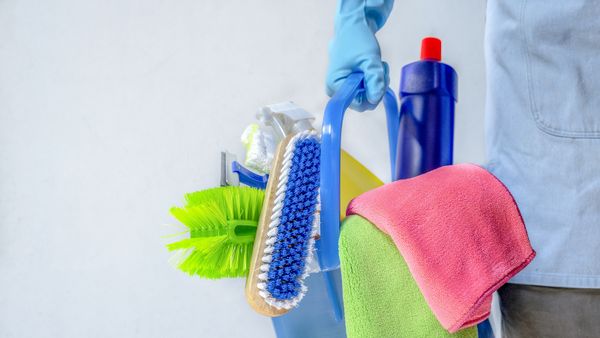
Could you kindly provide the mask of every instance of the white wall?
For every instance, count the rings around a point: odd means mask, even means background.
[[[335,1],[272,1],[60,0],[32,1],[1,0],[0,9],[0,337],[273,337],[270,321],[250,311],[243,297],[243,280],[206,281],[188,277],[169,265],[164,236],[177,230],[167,208],[180,202],[183,193],[219,184],[219,150],[242,151],[238,137],[259,106],[289,99],[320,115],[326,101],[323,82]],[[397,88],[400,66],[418,58],[420,37],[433,34],[443,38],[445,60],[457,69],[460,79],[460,95],[456,119],[456,162],[482,162],[484,89],[483,42],[484,2],[476,0],[448,1],[398,1],[388,24],[380,34],[385,59],[392,65],[392,87]],[[349,114],[344,129],[345,147],[384,179],[388,177],[383,111]]]

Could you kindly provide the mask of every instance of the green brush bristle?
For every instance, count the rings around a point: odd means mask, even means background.
[[[220,187],[192,193],[185,195],[186,205],[180,208],[175,206],[170,210],[172,215],[185,225],[189,231],[190,237],[168,245],[168,249],[172,251],[176,250],[181,253],[177,260],[178,268],[191,275],[196,275],[206,278],[243,277],[248,274],[254,239],[264,199],[264,191],[247,187]]]

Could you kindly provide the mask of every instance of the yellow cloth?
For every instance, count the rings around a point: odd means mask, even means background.
[[[350,201],[363,193],[383,185],[383,182],[372,173],[358,161],[348,153],[342,149],[340,160],[340,166],[341,170],[340,177],[340,219],[344,219],[346,209]]]

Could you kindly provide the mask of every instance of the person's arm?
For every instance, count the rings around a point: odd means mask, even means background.
[[[338,0],[335,22],[335,32],[329,47],[329,64],[326,82],[327,94],[332,96],[350,73],[359,71],[364,73],[366,90],[364,94],[354,100],[351,107],[356,110],[361,111],[375,108],[382,98],[389,83],[388,66],[381,59],[380,49],[375,34],[385,23],[393,7],[393,0]]]

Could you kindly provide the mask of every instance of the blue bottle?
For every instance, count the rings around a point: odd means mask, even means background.
[[[441,62],[441,41],[433,36],[422,39],[421,54],[421,60],[406,65],[402,68],[399,93],[400,103],[400,120],[396,153],[394,180],[413,177],[442,166],[452,164],[452,159],[455,103],[457,99],[457,74],[451,66]]]

